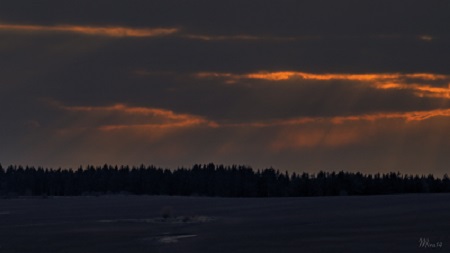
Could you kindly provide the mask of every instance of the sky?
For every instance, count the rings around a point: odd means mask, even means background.
[[[278,0],[217,0],[213,1],[181,0],[148,1],[138,0],[82,0],[72,1],[50,0],[2,0],[0,12],[0,162],[4,167],[11,164],[49,167],[76,168],[81,165],[129,165],[150,164],[173,169],[200,163],[240,164],[262,169],[269,167],[294,172],[336,171],[341,170],[371,173],[394,171],[411,174],[435,174],[440,176],[447,172],[450,164],[450,2],[442,0],[312,0],[308,1]]]

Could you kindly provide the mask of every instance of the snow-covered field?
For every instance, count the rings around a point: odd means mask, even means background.
[[[84,252],[186,252],[349,252],[450,252],[450,194],[413,195],[298,198],[241,199],[190,197],[136,196],[68,197],[0,199],[0,253],[21,252]]]

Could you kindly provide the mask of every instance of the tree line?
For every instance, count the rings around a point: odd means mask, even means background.
[[[81,167],[75,170],[69,169],[48,169],[31,167],[11,166],[4,168],[0,165],[0,196],[69,196],[115,194],[158,195],[241,197],[281,197],[314,196],[363,195],[395,194],[410,193],[435,193],[450,192],[450,180],[446,173],[442,178],[436,178],[432,175],[403,175],[399,173],[371,174],[363,174],[359,172],[341,172],[295,173],[281,172],[272,168],[254,171],[250,166],[235,165],[231,166],[218,165],[212,164],[198,164],[188,168],[180,168],[172,170],[143,165],[135,167],[123,166],[119,167],[110,165]]]

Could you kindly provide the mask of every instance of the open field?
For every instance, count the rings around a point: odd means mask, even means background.
[[[285,198],[247,199],[188,197],[144,196],[61,197],[4,199],[0,200],[0,253],[23,252],[84,252],[267,252],[450,252],[450,194],[439,194],[417,195],[406,195],[350,197]],[[433,243],[437,248],[418,247],[420,238],[427,239],[431,247]],[[163,214],[169,217],[163,219]]]

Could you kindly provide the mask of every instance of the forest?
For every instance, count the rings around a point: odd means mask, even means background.
[[[152,166],[113,166],[109,165],[81,167],[75,170],[69,169],[55,169],[15,166],[11,165],[4,169],[0,164],[0,195],[6,198],[21,196],[72,196],[118,194],[149,195],[206,196],[227,197],[284,197],[317,196],[368,195],[418,193],[437,193],[450,192],[450,179],[446,173],[442,178],[437,178],[432,175],[405,175],[393,172],[382,174],[365,174],[358,172],[329,172],[321,171],[314,174],[281,172],[272,168],[260,170],[255,170],[248,166],[238,165],[227,166],[211,164],[195,164],[190,168],[179,168],[174,170],[159,168]]]

